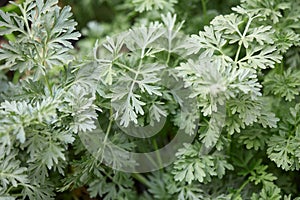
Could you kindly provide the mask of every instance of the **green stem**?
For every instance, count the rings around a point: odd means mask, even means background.
[[[247,33],[251,23],[254,18],[250,17],[249,18],[249,19],[244,30],[243,34],[241,38],[241,40],[245,40],[244,39]],[[235,57],[235,63],[237,63],[241,49],[241,48],[243,44],[244,43],[240,43]]]
[[[28,21],[26,13],[26,8],[28,4],[25,0],[24,5],[24,7],[20,6],[21,13],[22,13],[25,24],[25,26],[30,37],[31,38],[32,38],[32,34]]]
[[[166,62],[166,66],[168,66],[170,58],[172,45],[172,34],[171,30],[168,30],[168,53]]]
[[[40,60],[43,64],[44,68],[45,67],[44,71],[45,75],[45,81],[48,88],[50,92],[51,96],[53,96],[52,88],[49,82],[47,75],[47,64],[46,60],[47,56],[47,43],[45,43],[42,49],[41,56],[38,52],[38,56]],[[39,51],[38,47],[35,45],[36,50]]]
[[[139,63],[138,68],[135,74],[135,76],[131,84],[129,92],[127,98],[127,102],[130,102],[130,98],[133,93],[134,92],[132,92],[136,83],[138,76],[139,76],[143,61],[144,56],[144,52],[145,50],[143,47],[142,51],[141,56]]]
[[[11,186],[7,189],[6,193],[9,194],[9,192],[15,187]]]
[[[207,14],[206,0],[201,0],[202,6],[203,15],[206,16]]]
[[[24,195],[21,193],[17,194],[11,194],[11,196],[18,198],[18,197],[22,197]]]
[[[99,150],[98,150],[96,155],[98,160],[99,156],[101,156],[101,161],[100,159],[101,163],[103,161],[103,157],[102,155],[104,152],[106,144],[108,137],[109,134],[112,126],[113,121],[114,121],[112,116],[113,114],[112,107],[110,110],[110,119],[106,132],[103,142],[103,147],[99,148]]]
[[[110,112],[110,119],[108,127],[106,132],[105,141],[106,141],[111,129],[113,121],[113,116],[112,118],[113,112],[111,107]]]
[[[151,187],[151,185],[150,181],[148,181],[145,177],[140,174],[131,174],[133,178],[137,180],[141,183],[149,187]]]
[[[283,61],[281,61],[280,66],[280,71],[282,75],[284,72],[284,66]]]
[[[250,181],[248,178],[240,187],[236,192],[234,196],[234,197],[238,197],[236,196],[241,193],[241,192]]]
[[[170,52],[169,50],[166,62],[167,67],[170,60]]]
[[[12,82],[15,84],[17,84],[20,78],[21,74],[19,71],[15,71]]]
[[[53,94],[51,86],[48,79],[47,75],[44,76],[46,85],[49,91],[51,96],[53,96]]]
[[[119,67],[124,68],[134,73],[137,73],[137,71],[133,69],[132,69],[125,65],[121,63],[117,62],[113,62],[113,64],[117,65]]]
[[[235,63],[237,63],[239,56],[242,44],[240,44],[237,51],[235,58]]]
[[[158,150],[158,146],[157,143],[155,139],[153,139],[152,142],[155,149],[157,160],[158,158],[158,163],[160,168],[162,169],[163,167],[161,156],[159,151],[156,150]]]
[[[228,132],[227,137],[229,141],[229,143],[227,149],[227,155],[230,155],[231,151],[231,134],[229,133]]]

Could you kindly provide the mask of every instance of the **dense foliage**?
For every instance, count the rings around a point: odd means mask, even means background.
[[[180,0],[63,0],[24,0],[12,2],[0,9],[0,35],[2,36],[0,54],[0,199],[107,199],[177,199],[182,200],[215,199],[287,200],[300,198],[299,180],[300,156],[300,104],[299,100],[300,86],[300,0],[271,0],[267,1],[253,0],[230,1]],[[110,157],[100,149],[110,145],[109,140],[123,149],[134,152],[147,152],[156,150],[169,143],[179,130],[196,137],[192,143],[185,143],[177,150],[175,162],[169,166],[153,172],[143,173],[127,173],[113,169],[102,162],[119,168],[127,158],[122,152],[111,152]],[[123,131],[135,125],[143,126],[154,125],[165,118],[165,125],[155,136],[145,139],[138,139]],[[100,151],[95,155],[87,149],[81,136],[87,136],[98,129],[98,121],[105,135],[99,143]],[[187,102],[192,109],[184,109],[183,102]],[[75,15],[73,19],[70,5]]]

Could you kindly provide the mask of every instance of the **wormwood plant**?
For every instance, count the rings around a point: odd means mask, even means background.
[[[298,67],[300,60],[299,52],[300,2],[295,0],[243,0],[228,14],[220,14],[207,8],[210,4],[201,0],[202,16],[206,20],[215,16],[206,26],[197,28],[199,32],[189,35],[198,25],[198,20],[183,17],[175,14],[187,12],[182,2],[161,0],[139,0],[117,1],[120,12],[115,18],[116,22],[101,24],[93,21],[82,31],[85,37],[76,43],[80,49],[75,49],[73,45],[80,37],[69,6],[59,8],[57,0],[25,0],[19,4],[12,2],[17,9],[12,12],[0,11],[0,34],[9,39],[1,44],[0,55],[1,64],[0,81],[0,199],[121,199],[177,199],[181,200],[214,199],[299,199],[300,135],[299,130],[300,108],[299,99],[300,75]],[[105,152],[105,148],[112,148],[112,144],[131,152],[146,152],[158,150],[171,142],[179,131],[196,138],[190,143],[181,141],[182,145],[177,151],[175,161],[167,167],[145,173],[130,173],[117,170],[131,164],[127,154],[122,151]],[[145,134],[145,128],[138,132],[131,132],[139,127],[154,127],[164,120],[164,124],[155,136],[145,139],[136,138],[131,134]],[[96,142],[97,152],[90,152],[94,134],[100,132],[105,134]],[[127,19],[121,19],[128,10],[132,11]],[[114,29],[120,21],[124,23],[120,29]],[[155,157],[159,160],[165,156],[158,153]],[[112,32],[117,34],[103,37]]]

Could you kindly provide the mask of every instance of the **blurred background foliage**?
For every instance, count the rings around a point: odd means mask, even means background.
[[[168,12],[176,13],[178,17],[178,21],[184,21],[188,22],[189,26],[183,26],[183,30],[187,34],[197,33],[215,17],[220,14],[226,14],[231,12],[231,8],[239,4],[239,0],[191,0],[187,1],[181,0],[83,0],[60,0],[60,6],[71,5],[75,20],[78,22],[78,29],[82,32],[82,37],[76,45],[84,52],[91,49],[97,40],[105,39],[105,36],[115,34],[127,30],[134,25],[145,24],[152,21],[160,19],[161,14],[165,14]]]
[[[187,32],[192,33],[199,31],[199,28],[209,23],[216,15],[221,14],[229,13],[231,8],[240,2],[237,0],[191,0],[187,1],[179,0],[83,0],[60,0],[60,5],[69,5],[72,7],[75,19],[79,23],[78,28],[81,29],[87,26],[88,22],[92,21],[96,21],[102,24],[108,23],[112,25],[116,24],[120,25],[119,29],[126,28],[125,23],[127,23],[127,27],[142,19],[152,21],[161,17],[159,15],[170,11],[178,14],[179,20],[184,20],[196,26],[185,27]],[[127,22],[123,21],[127,18]]]
[[[169,12],[176,13],[178,17],[178,21],[184,21],[188,22],[189,26],[183,26],[183,30],[187,34],[197,33],[217,15],[230,13],[231,8],[239,4],[239,0],[191,0],[187,1],[181,0],[59,0],[59,5],[62,7],[68,5],[72,7],[72,11],[75,19],[78,23],[77,29],[82,33],[82,38],[77,43],[77,47],[84,52],[89,49],[91,49],[97,40],[105,39],[105,36],[115,34],[128,29],[134,25],[145,24],[148,22],[160,19],[160,15]],[[8,3],[8,0],[0,0],[0,6],[3,11],[17,11],[17,7]],[[19,3],[23,2],[23,0],[15,0],[15,2]],[[11,40],[9,34],[6,39]]]

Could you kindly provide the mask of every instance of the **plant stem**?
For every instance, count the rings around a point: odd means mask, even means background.
[[[167,60],[166,61],[166,62],[167,67],[170,60],[170,52],[168,52]]]
[[[133,178],[134,178],[143,184],[149,187],[151,187],[151,183],[143,176],[140,174],[131,174]]]
[[[235,64],[238,60],[239,56],[242,44],[240,44],[237,51],[235,58]]]
[[[227,140],[228,138],[229,142],[227,149],[227,155],[230,155],[231,151],[231,135],[229,132],[227,135]]]
[[[112,116],[113,112],[112,114],[112,107],[110,110],[110,117],[109,121],[110,119],[106,132],[105,137],[103,143],[105,145],[108,138],[108,136],[110,132],[112,125],[113,120]],[[103,149],[104,151],[104,146]]]
[[[26,13],[26,10],[25,10],[28,5],[28,4],[25,0],[24,7],[21,7],[20,5],[21,14],[22,12],[24,23],[25,21],[25,26],[30,37],[31,39],[33,35],[32,34],[28,21]]]
[[[114,121],[112,116],[113,114],[112,107],[110,110],[110,117],[109,121],[110,120],[107,128],[103,142],[103,147],[100,147],[96,154],[96,157],[98,160],[99,156],[101,156],[100,162],[103,162],[103,155],[105,148],[108,137],[109,134],[112,126],[113,121]]]
[[[155,139],[152,140],[153,144],[154,148],[155,148],[156,156],[158,160],[158,164],[161,169],[163,168],[163,166],[161,156],[159,151],[156,150],[158,150],[158,146],[157,143]]]
[[[252,21],[254,18],[250,17],[249,18],[249,19],[247,23],[242,36],[241,37],[241,41],[242,41],[244,40],[247,33],[250,25]],[[244,43],[240,43],[235,57],[235,63],[237,63],[241,49],[241,48],[243,44]]]
[[[284,69],[283,60],[280,64],[280,71],[282,75],[284,73]]]
[[[168,30],[168,53],[166,62],[166,66],[168,66],[170,58],[171,53],[172,39],[172,34],[171,30]]]
[[[19,71],[15,71],[12,82],[15,84],[17,84],[19,80],[21,75]]]
[[[53,96],[53,94],[51,86],[48,80],[48,78],[46,74],[45,77],[44,75],[46,85],[49,91],[51,96]]]
[[[112,126],[113,120],[113,116],[112,118],[113,112],[111,107],[110,112],[110,119],[108,127],[106,133],[105,140],[107,140],[107,138],[110,132]]]
[[[112,63],[119,67],[124,68],[134,73],[138,73],[136,70],[132,69],[125,65],[119,62],[114,62]]]
[[[236,192],[234,196],[234,197],[238,197],[236,196],[241,193],[241,192],[244,188],[250,181],[248,178],[240,187]],[[233,199],[234,199],[234,198],[233,197]]]
[[[203,15],[206,16],[207,14],[206,0],[201,0],[202,6]]]

